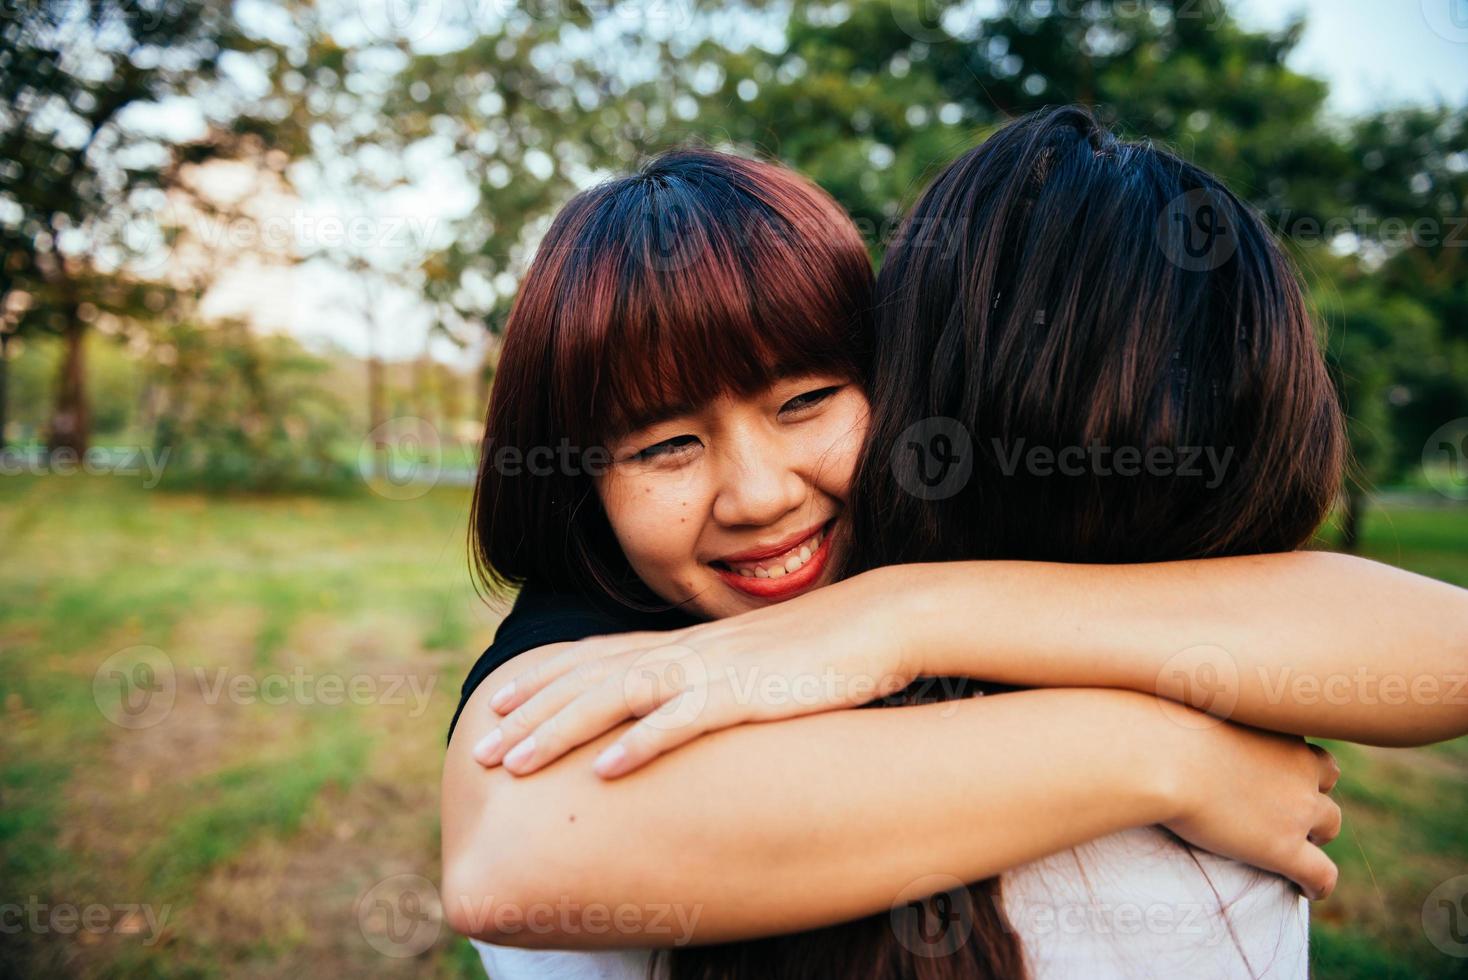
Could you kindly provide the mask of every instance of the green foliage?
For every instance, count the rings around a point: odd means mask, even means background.
[[[154,383],[160,403],[154,430],[155,453],[169,453],[165,485],[176,487],[196,486],[213,491],[278,491],[341,486],[354,477],[357,471],[335,451],[348,433],[346,408],[317,383],[329,366],[286,336],[255,337],[240,324],[224,323],[208,329],[186,322],[165,327],[155,349]]]

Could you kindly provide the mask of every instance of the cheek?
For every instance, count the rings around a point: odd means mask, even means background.
[[[614,472],[601,480],[598,489],[608,520],[629,563],[645,584],[666,598],[671,598],[668,591],[683,592],[690,569],[697,564],[696,551],[706,509],[699,506],[699,488],[695,481],[656,474],[619,475]]]
[[[821,464],[814,475],[814,483],[821,492],[844,502],[847,498],[864,443],[868,423],[867,404],[864,398],[855,398],[839,413],[835,413],[827,426],[823,427],[818,448]]]

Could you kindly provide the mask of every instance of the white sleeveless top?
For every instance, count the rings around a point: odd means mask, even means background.
[[[1184,847],[1157,827],[1127,830],[1023,866],[1002,876],[1003,907],[1023,946],[1029,980],[1095,980],[1145,978],[1304,980],[1308,977],[1308,901],[1286,880],[1232,860]],[[473,941],[491,980],[647,980],[651,954],[645,950],[583,951],[525,950]]]

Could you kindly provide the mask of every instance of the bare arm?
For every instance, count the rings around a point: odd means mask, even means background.
[[[1095,566],[1016,562],[966,562],[905,567],[904,620],[920,626],[914,651],[920,673],[971,676],[1026,686],[1105,686],[1155,693],[1244,723],[1283,732],[1392,746],[1419,745],[1468,734],[1468,591],[1369,560],[1327,553],[1300,553],[1126,566]]]
[[[1274,731],[1392,746],[1423,744],[1468,734],[1468,591],[1362,558],[1306,552],[1166,563],[1109,566],[995,561],[903,565],[877,569],[771,607],[669,633],[634,633],[584,640],[518,675],[496,704],[505,715],[495,738],[475,754],[481,763],[529,773],[626,719],[644,716],[595,764],[602,775],[613,779],[712,730],[851,707],[922,676],[960,676],[1026,687],[1104,687],[1154,694],[1238,722]],[[681,724],[667,724],[691,698],[704,706]]]
[[[1124,691],[1038,691],[915,707],[829,713],[720,731],[618,781],[602,781],[590,769],[591,757],[622,730],[618,728],[529,777],[479,766],[470,747],[498,721],[486,702],[510,673],[502,667],[470,698],[450,746],[443,781],[443,898],[449,923],[462,932],[501,943],[572,948],[711,942],[815,927],[886,910],[915,878],[938,872],[969,882],[1119,829],[1163,821],[1197,844],[1303,880],[1312,895],[1330,890],[1335,868],[1304,835],[1333,836],[1340,814],[1320,793],[1322,763],[1301,742],[1226,725],[1182,726],[1153,699]],[[627,908],[626,927],[595,928],[585,919],[595,909],[614,915]],[[549,646],[521,656],[515,669],[557,653]]]

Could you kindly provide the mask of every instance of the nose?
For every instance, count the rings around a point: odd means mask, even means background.
[[[800,507],[808,496],[807,482],[779,440],[755,425],[726,437],[719,455],[718,487],[713,509],[713,519],[726,526],[771,526]]]

